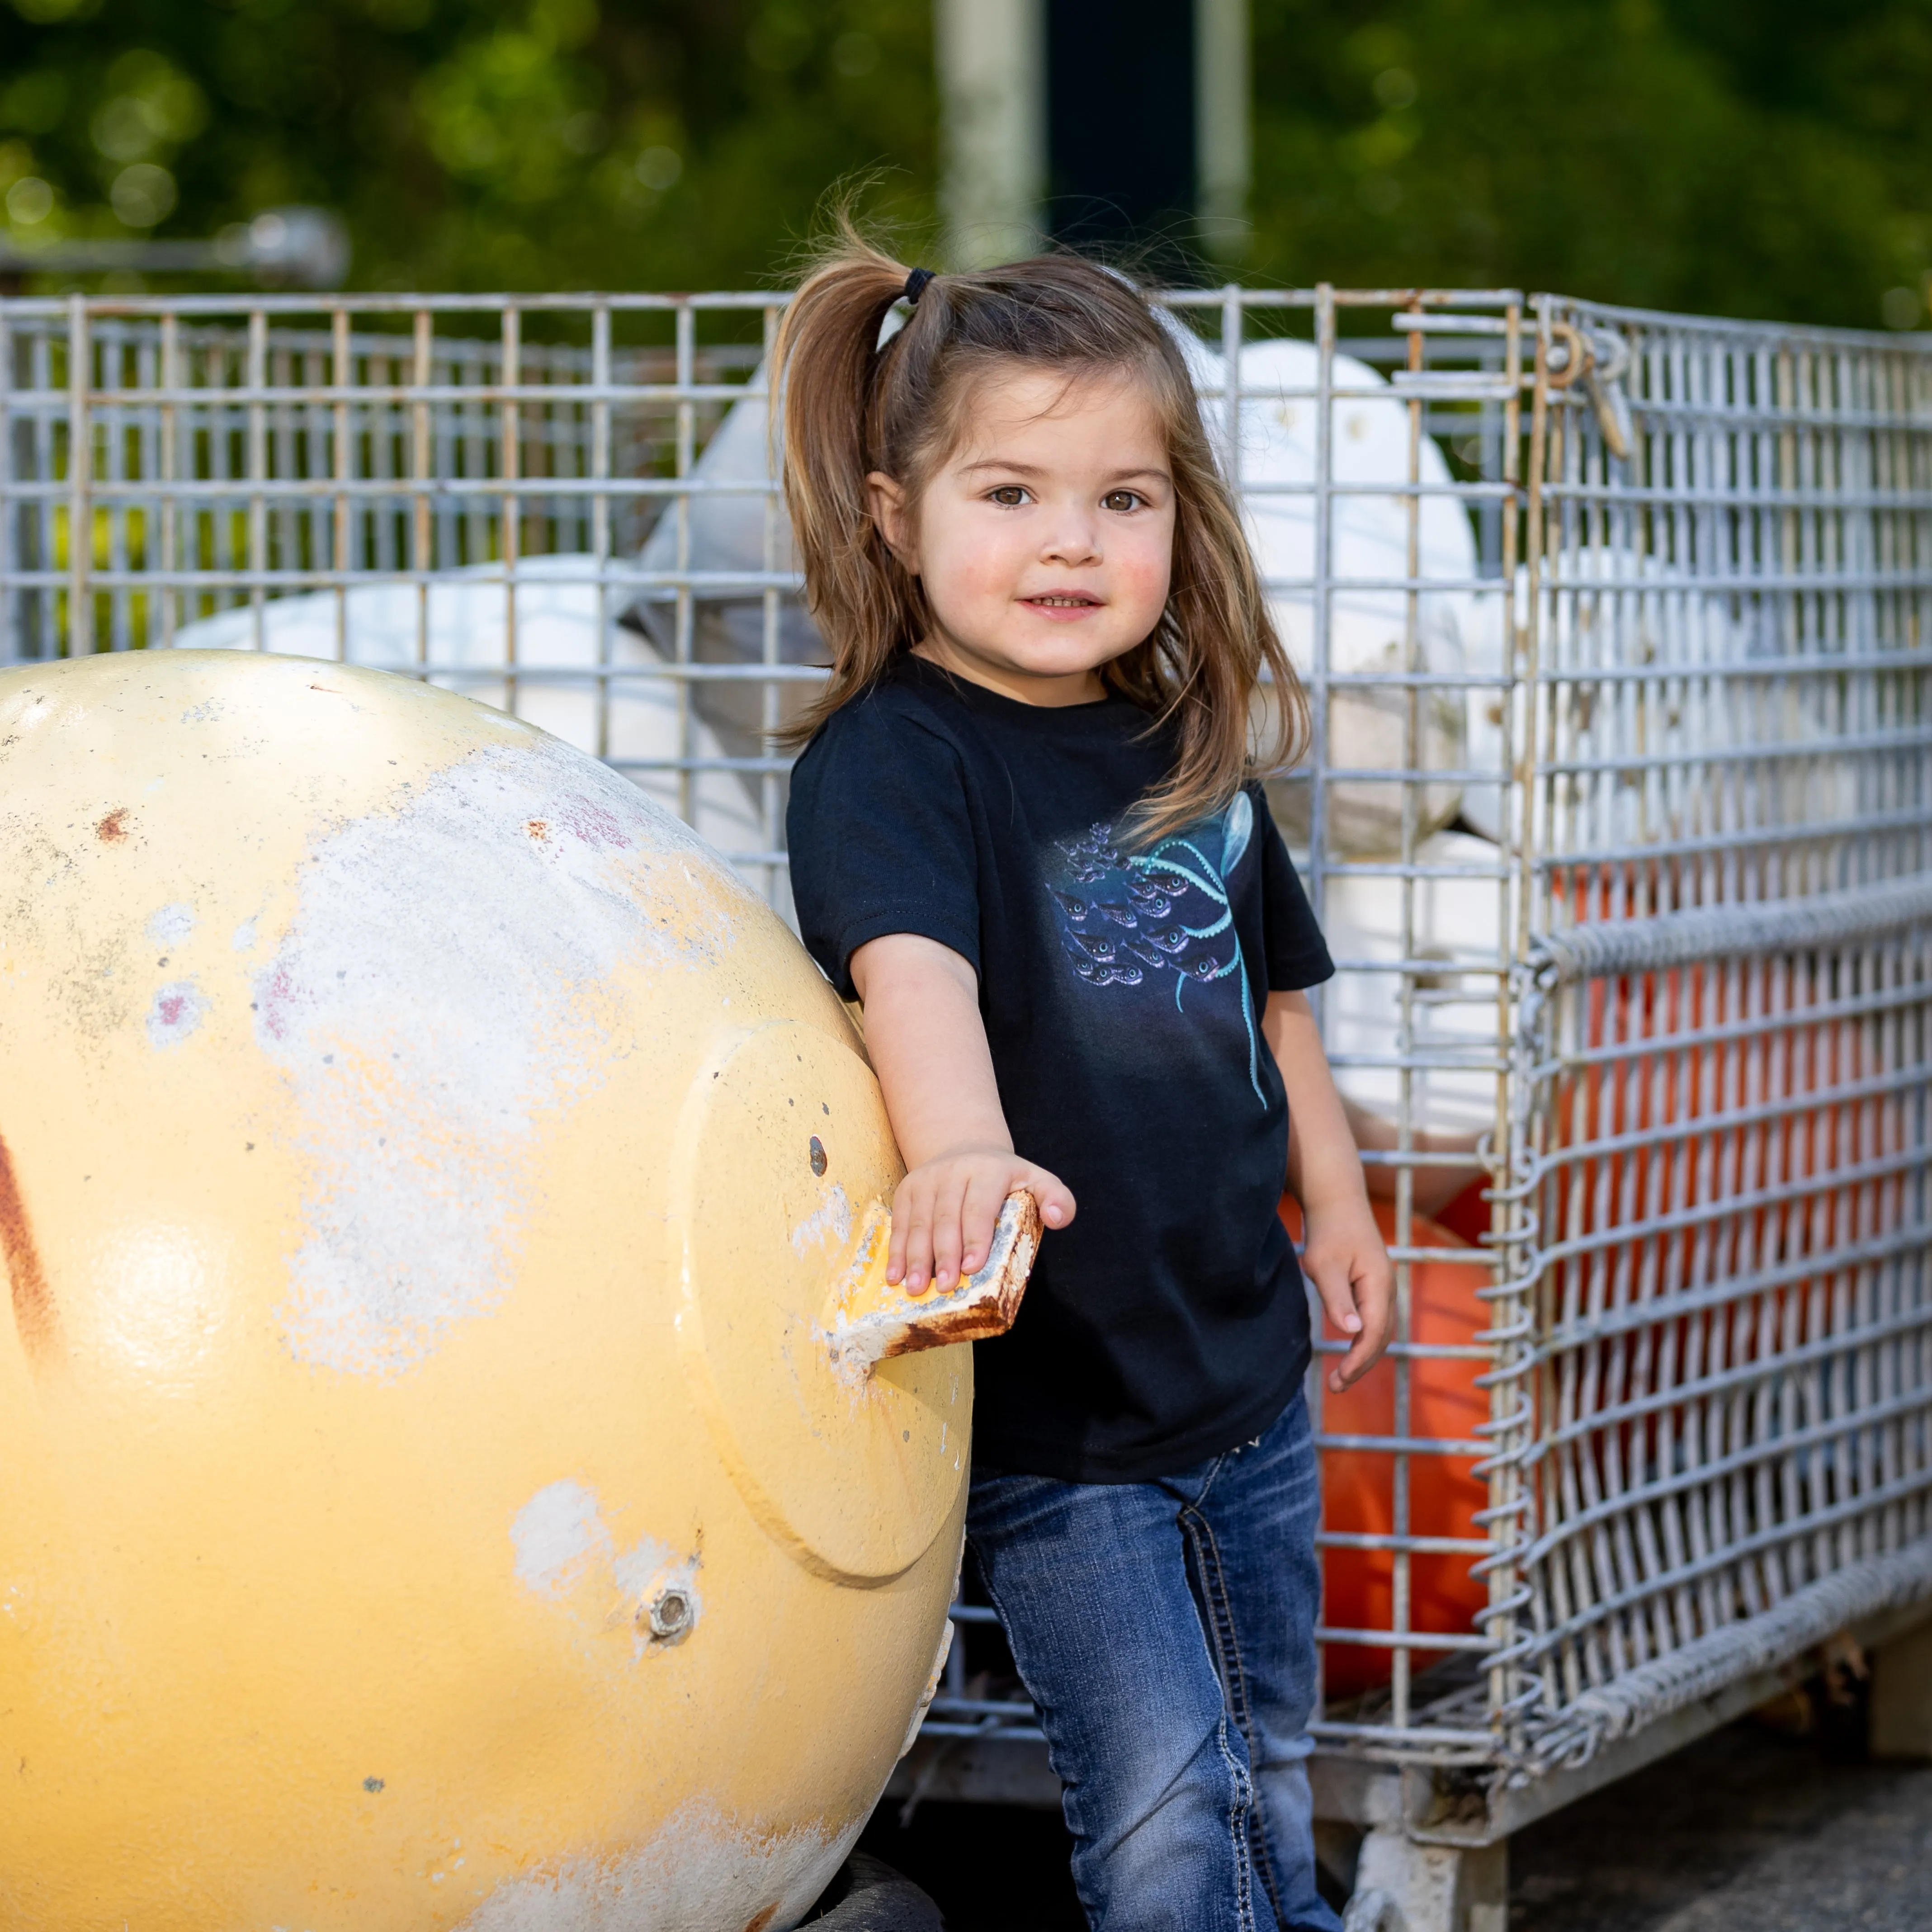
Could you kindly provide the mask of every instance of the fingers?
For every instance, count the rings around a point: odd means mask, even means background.
[[[1364,1332],[1364,1318],[1358,1306],[1352,1272],[1346,1259],[1322,1256],[1308,1250],[1303,1256],[1303,1268],[1315,1286],[1330,1324],[1339,1332],[1353,1339]]]
[[[1073,1194],[1058,1177],[1045,1169],[1028,1163],[1012,1185],[1032,1193],[1044,1224],[1051,1228],[1063,1228],[1072,1222],[1078,1209]]]
[[[1003,1185],[996,1174],[983,1168],[974,1172],[968,1179],[962,1202],[961,1217],[962,1252],[958,1260],[962,1274],[970,1276],[977,1272],[986,1261],[1006,1195],[1011,1190]],[[937,1285],[944,1288],[950,1284],[943,1279]]]
[[[1384,1252],[1358,1257],[1348,1278],[1348,1298],[1356,1324],[1336,1324],[1354,1338],[1347,1354],[1331,1370],[1327,1380],[1330,1390],[1340,1394],[1366,1374],[1385,1350],[1393,1330],[1394,1311],[1394,1271]],[[1329,1298],[1323,1292],[1324,1307],[1329,1306]]]
[[[1016,1190],[1031,1192],[1047,1226],[1064,1227],[1074,1216],[1076,1205],[1070,1190],[1048,1171],[988,1150],[942,1156],[908,1172],[895,1195],[887,1256],[886,1280],[916,1296],[931,1287],[945,1292],[986,1265],[1004,1199]]]
[[[907,1267],[908,1239],[911,1217],[911,1176],[906,1177],[896,1191],[892,1205],[886,1278],[890,1284],[898,1285],[904,1279]]]
[[[910,1294],[923,1293],[932,1281],[938,1176],[931,1167],[914,1170],[905,1178],[895,1196],[887,1272],[887,1282],[904,1286]]]
[[[977,1244],[980,1259],[966,1265],[968,1274],[982,1261],[1004,1191],[996,1174],[988,1184],[985,1160],[967,1159],[932,1162],[908,1174],[895,1196],[886,1279],[915,1297],[932,1288],[944,1291],[955,1286],[962,1273],[962,1259],[970,1244],[963,1228],[969,1198],[990,1190],[993,1200]]]
[[[1330,1327],[1350,1339],[1352,1346],[1342,1360],[1330,1367],[1326,1379],[1329,1390],[1339,1394],[1364,1373],[1380,1352],[1382,1342],[1369,1325],[1358,1303],[1357,1281],[1346,1261],[1304,1256],[1304,1268],[1316,1288]]]
[[[1382,1339],[1364,1336],[1358,1338],[1341,1361],[1330,1370],[1328,1384],[1332,1393],[1342,1393],[1365,1373],[1380,1356],[1384,1344]]]
[[[973,1178],[971,1169],[952,1168],[942,1174],[934,1194],[931,1225],[932,1287],[940,1291],[949,1289],[956,1282],[963,1245],[962,1224],[967,1195]]]
[[[1005,1200],[1016,1191],[1030,1193],[1043,1220],[1049,1226],[1064,1227],[1073,1219],[1077,1207],[1070,1190],[1052,1172],[1022,1162],[1004,1175],[987,1168],[976,1170],[968,1184],[962,1209],[962,1274],[970,1276],[986,1264]]]

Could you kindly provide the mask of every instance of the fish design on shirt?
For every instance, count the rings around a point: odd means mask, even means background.
[[[1164,972],[1173,974],[1176,1009],[1183,1010],[1184,989],[1232,978],[1236,981],[1247,1036],[1250,1084],[1264,1108],[1268,1102],[1260,1082],[1256,1004],[1234,924],[1228,880],[1253,836],[1253,803],[1246,791],[1238,791],[1222,814],[1162,840],[1146,853],[1122,853],[1114,826],[1102,822],[1056,844],[1060,878],[1048,888],[1058,914],[1062,945],[1076,977],[1095,987],[1141,985]]]

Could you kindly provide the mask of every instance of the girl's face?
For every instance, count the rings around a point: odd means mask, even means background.
[[[1158,622],[1168,596],[1175,524],[1174,488],[1159,416],[1144,384],[1124,372],[1078,376],[1021,368],[982,379],[965,403],[966,433],[912,505],[900,484],[878,472],[868,477],[874,516],[896,556],[921,579],[934,622],[918,652],[966,678],[1025,703],[1064,706],[1102,697],[1099,668],[1146,640]]]

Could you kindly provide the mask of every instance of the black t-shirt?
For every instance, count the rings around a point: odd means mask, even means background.
[[[976,1346],[975,1462],[1082,1482],[1136,1480],[1175,1472],[1262,1432],[1293,1396],[1310,1357],[1306,1303],[1295,1257],[1276,1214],[1286,1175],[1288,1118],[1282,1082],[1259,1027],[1267,989],[1304,988],[1329,976],[1331,962],[1258,785],[1249,785],[1217,816],[1138,850],[1117,830],[1171,766],[1172,740],[1119,697],[1069,707],[1031,707],[904,656],[871,692],[834,713],[800,757],[792,780],[788,824],[794,895],[804,941],[843,996],[851,998],[850,956],[872,938],[904,932],[933,938],[972,964],[1001,1100],[1016,1150],[1064,1179],[1078,1208],[1071,1226],[1046,1234],[1014,1330]]]

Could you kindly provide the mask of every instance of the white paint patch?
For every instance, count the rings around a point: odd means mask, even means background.
[[[669,1571],[682,1567],[676,1564],[670,1546],[646,1535],[631,1550],[615,1558],[612,1569],[618,1587],[629,1596],[644,1601],[670,1581]]]
[[[532,1155],[542,1118],[595,1087],[626,1044],[609,1004],[609,980],[622,967],[686,970],[728,949],[752,896],[686,827],[616,773],[556,741],[532,732],[520,743],[487,745],[427,782],[394,810],[350,822],[312,848],[301,875],[296,917],[254,983],[256,1039],[290,1078],[304,1125],[296,1145],[308,1164],[302,1231],[278,1318],[296,1358],[322,1369],[386,1377],[418,1366],[456,1323],[489,1312],[509,1292],[532,1195]],[[692,898],[680,892],[680,922],[666,916],[668,867],[706,884],[715,912],[707,928],[690,930]]]
[[[172,1046],[192,1036],[199,1028],[209,1007],[209,1002],[192,979],[170,982],[158,988],[146,1019],[146,1029],[152,1044],[158,1049]]]
[[[852,1224],[850,1203],[842,1186],[835,1184],[820,1206],[790,1231],[790,1240],[796,1254],[802,1257],[808,1246],[824,1244],[830,1240],[842,1249],[850,1241]]]
[[[562,1480],[540,1490],[518,1514],[511,1528],[517,1578],[526,1588],[545,1594],[560,1595],[568,1591],[598,1559],[608,1560],[611,1555],[611,1540],[600,1516],[596,1491],[572,1480]]]
[[[148,938],[157,945],[166,946],[178,944],[190,934],[196,922],[193,907],[184,902],[174,902],[160,909],[150,917],[146,929]]]
[[[624,1852],[602,1857],[583,1853],[504,1882],[454,1928],[454,1932],[738,1932],[776,1903],[769,1924],[790,1928],[812,1906],[845,1858],[864,1822],[862,1816],[835,1838],[812,1827],[758,1831],[728,1817],[706,1802],[694,1799],[675,1812],[649,1843]]]
[[[702,1600],[695,1581],[700,1561],[695,1554],[680,1558],[671,1546],[646,1534],[628,1550],[617,1550],[594,1489],[566,1478],[541,1489],[518,1513],[510,1528],[517,1580],[532,1592],[561,1600],[587,1581],[602,1579],[606,1594],[613,1588],[626,1600],[634,1661],[656,1647],[640,1616],[665,1591],[675,1588],[684,1594],[688,1610],[680,1641],[694,1632],[702,1615]],[[601,1630],[614,1628],[606,1600],[596,1609],[595,1624]]]
[[[230,940],[231,949],[236,952],[245,952],[252,949],[256,942],[258,920],[256,917],[250,917],[241,923],[236,928]]]

